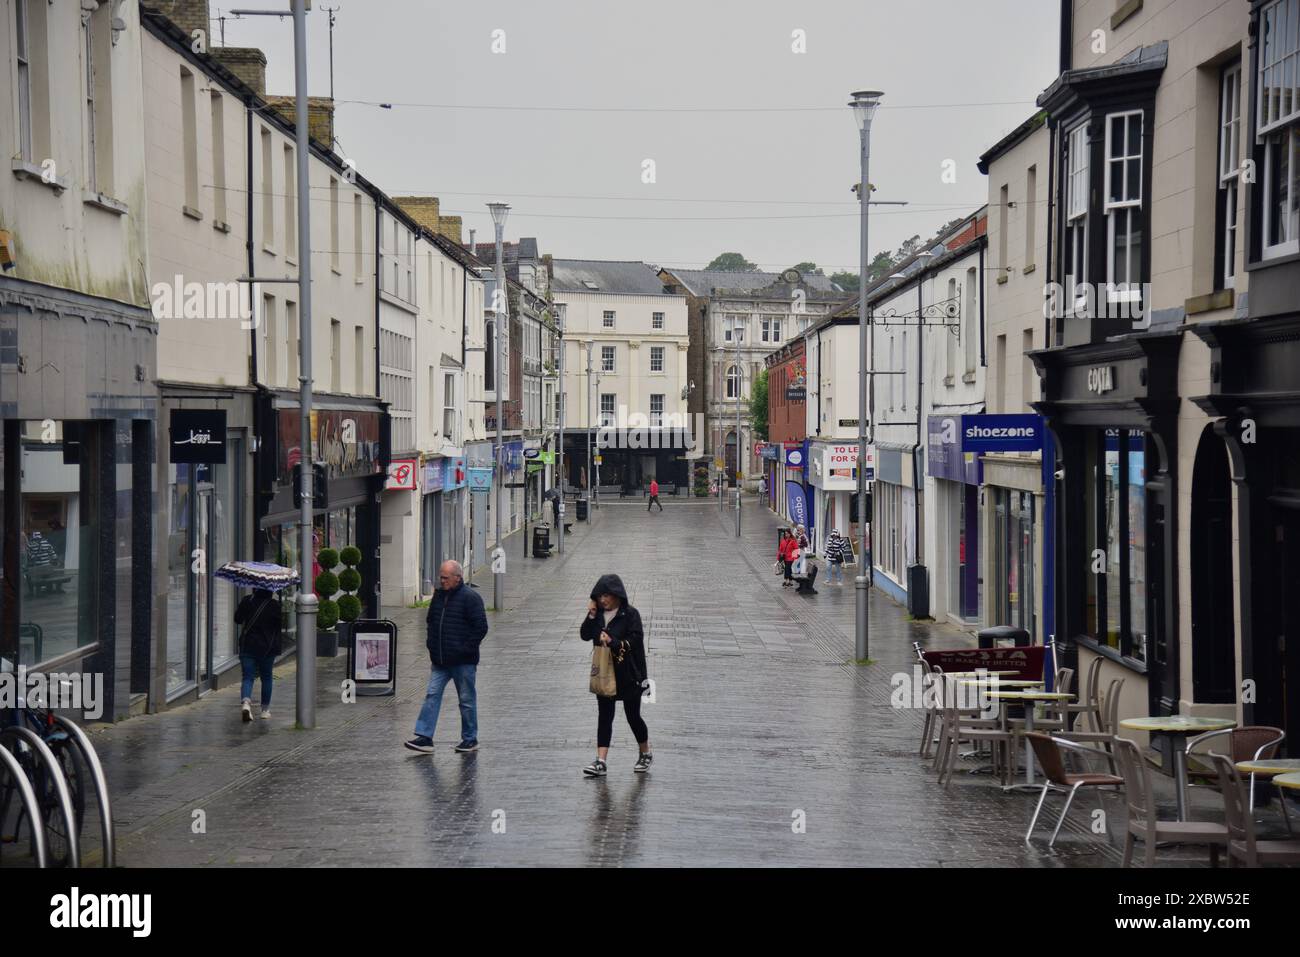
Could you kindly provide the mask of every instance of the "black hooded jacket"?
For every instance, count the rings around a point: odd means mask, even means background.
[[[241,626],[238,645],[240,653],[261,657],[272,655],[278,656],[282,650],[282,621],[279,599],[269,591],[258,589],[241,600],[235,612],[234,622]]]
[[[601,577],[591,592],[591,600],[598,601],[600,595],[611,594],[621,601],[617,612],[608,625],[604,625],[604,611],[598,606],[595,615],[584,617],[580,627],[580,637],[585,641],[599,641],[601,631],[607,631],[611,639],[610,647],[615,659],[615,673],[618,697],[641,696],[642,680],[648,677],[642,621],[638,611],[629,605],[626,591],[619,576],[610,574]],[[621,651],[623,662],[617,662]]]

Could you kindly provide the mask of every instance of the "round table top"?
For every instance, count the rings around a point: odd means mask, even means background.
[[[992,670],[953,672],[945,673],[944,677],[955,678],[977,678],[987,676],[991,677],[1018,674],[1019,670],[1011,669],[1009,670]]]
[[[1276,774],[1284,774],[1290,772],[1300,772],[1300,759],[1284,759],[1280,758],[1268,759],[1263,758],[1243,761],[1235,763],[1237,770],[1243,773],[1252,773],[1261,775]]]
[[[1004,692],[991,692],[990,697],[1007,700],[1065,700],[1075,698],[1073,694],[1057,692],[1033,691],[1006,691]]]
[[[1231,719],[1178,715],[1165,715],[1128,718],[1120,721],[1120,726],[1126,729],[1162,733],[1180,733],[1187,734],[1236,728],[1237,723]]]
[[[962,679],[957,682],[962,685],[970,685],[986,687],[1004,687],[1009,689],[1038,687],[1044,684],[1043,680],[1032,681],[1028,680],[991,678],[986,680],[970,679]]]
[[[1276,776],[1272,779],[1275,786],[1300,790],[1300,772],[1291,772]]]

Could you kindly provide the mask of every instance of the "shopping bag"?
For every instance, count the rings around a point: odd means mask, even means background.
[[[608,647],[597,642],[593,650],[589,687],[592,693],[604,697],[615,697],[617,693],[617,687],[612,653]]]

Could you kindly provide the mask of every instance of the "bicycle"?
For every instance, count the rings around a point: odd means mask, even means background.
[[[84,817],[88,777],[82,741],[65,727],[66,719],[59,718],[52,710],[29,704],[24,697],[19,697],[15,708],[0,711],[0,748],[7,751],[8,759],[0,760],[0,843],[20,843],[25,824],[29,832],[32,854],[40,866],[80,866],[79,836]]]

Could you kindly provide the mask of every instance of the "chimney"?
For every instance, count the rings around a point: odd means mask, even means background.
[[[308,117],[309,137],[329,150],[333,150],[334,140],[333,132],[334,102],[330,97],[318,97],[308,96]],[[272,95],[264,97],[268,105],[288,121],[291,125],[296,123],[296,98],[291,95]]]
[[[209,5],[208,0],[154,0],[151,6],[191,37],[195,30],[202,30],[207,40],[206,46],[211,47]]]
[[[265,95],[266,56],[260,49],[243,47],[210,47],[209,52],[210,56],[231,72],[241,81],[261,97]]]
[[[459,244],[461,240],[462,226],[461,217],[442,216],[440,212],[440,200],[436,197],[412,196],[393,197],[393,201],[414,220],[422,226]]]

